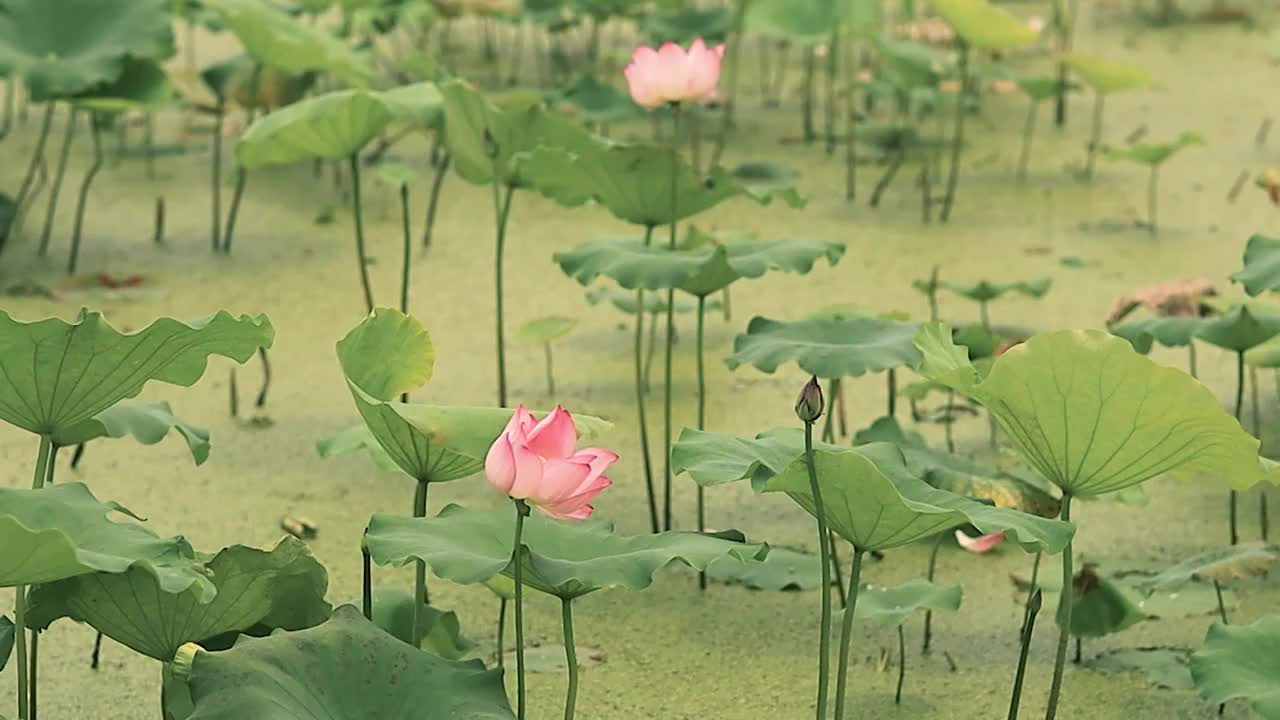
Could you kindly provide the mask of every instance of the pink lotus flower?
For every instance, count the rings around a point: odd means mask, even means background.
[[[984,554],[998,547],[1005,539],[1005,534],[1002,532],[992,533],[974,538],[970,537],[960,530],[955,530],[955,536],[958,543],[964,549],[977,554]]]
[[[590,448],[575,451],[578,435],[572,416],[560,406],[538,422],[524,405],[519,405],[501,434],[488,451],[485,462],[485,473],[489,482],[509,497],[525,501],[557,519],[586,519],[593,512],[592,499],[612,483],[603,473],[618,457],[612,451]]]
[[[633,52],[631,63],[624,70],[631,96],[637,104],[647,109],[654,109],[666,104],[673,104],[688,101],[702,101],[716,89],[720,78],[724,45],[709,49],[699,37],[687,52],[676,43],[666,43],[656,50],[646,46],[639,46]]]

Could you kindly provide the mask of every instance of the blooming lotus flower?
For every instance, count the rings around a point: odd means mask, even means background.
[[[592,499],[612,483],[603,473],[619,457],[611,451],[595,448],[576,450],[578,435],[572,416],[560,406],[538,422],[524,405],[519,405],[501,434],[488,451],[485,462],[485,473],[489,482],[509,497],[525,501],[556,519],[586,519],[593,512]]]
[[[687,52],[676,43],[666,43],[656,50],[646,46],[639,46],[633,52],[631,63],[624,70],[631,96],[637,104],[647,109],[654,109],[666,104],[673,104],[689,101],[702,101],[714,92],[719,82],[724,45],[709,49],[702,39],[698,37]]]
[[[1005,534],[1002,532],[992,533],[974,538],[970,537],[960,530],[955,530],[955,536],[958,543],[964,549],[977,554],[984,554],[998,547],[1005,539]]]

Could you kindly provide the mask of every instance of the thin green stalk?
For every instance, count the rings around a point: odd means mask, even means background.
[[[636,398],[642,459],[644,471],[645,486],[652,532],[657,534],[660,530],[658,511],[648,436],[645,404],[646,376],[642,355],[644,340],[643,334],[644,316],[644,290],[640,289],[636,291],[636,322],[634,342],[634,365]],[[649,245],[652,238],[653,226],[645,226],[645,246]],[[656,316],[651,321],[651,330],[656,327]],[[655,344],[650,338],[650,349]]]
[[[1069,540],[1062,552],[1063,582],[1062,580],[1060,633],[1056,652],[1054,669],[1045,720],[1054,720],[1057,712],[1070,637],[1069,631],[1073,609],[1073,600],[1071,588],[1073,587],[1073,542]],[[1072,496],[1064,491],[1060,515],[1062,521],[1071,522],[1070,508]]]
[[[705,417],[706,393],[705,378],[704,353],[705,295],[698,295],[697,302],[696,340],[697,406],[697,428],[704,431],[706,426]],[[697,521],[698,532],[704,532],[706,528],[705,511],[705,493],[702,485],[698,484],[696,489]],[[705,590],[707,586],[707,579],[705,571],[700,571],[699,576],[699,586],[701,590]]]
[[[401,313],[408,314],[412,244],[409,208],[409,189],[407,183],[401,184],[400,193],[402,216],[403,249],[402,266],[402,283],[400,301]]]
[[[667,293],[667,308],[665,348],[664,401],[664,473],[663,528],[668,531],[672,529],[672,479],[671,458],[672,422],[672,384],[675,290],[671,287]],[[680,141],[680,108],[678,104],[672,104],[672,132],[671,216],[670,229],[669,248],[674,249],[677,243],[678,213],[678,171],[679,167],[677,146]]]
[[[99,669],[100,665],[101,648],[102,644],[103,636],[101,632],[97,632],[91,657],[91,669],[95,671]]]
[[[579,680],[579,670],[576,658],[576,651],[572,615],[572,599],[562,599],[562,623],[568,675],[568,686],[565,704],[564,720],[572,720],[574,716]]]
[[[897,628],[897,632],[899,644],[899,651],[898,676],[895,697],[895,704],[901,705],[902,690],[904,685],[906,664],[905,663],[905,637],[903,624],[899,624]]]
[[[1103,114],[1105,95],[1099,91],[1095,97],[1091,136],[1088,148],[1084,179],[1091,179],[1094,173],[1097,154],[1100,147],[1103,121]]]
[[[1033,590],[1025,613],[1020,640],[1020,654],[1012,693],[1008,720],[1017,720],[1029,651],[1034,631],[1035,622],[1042,605],[1042,593],[1038,588],[1034,588],[1033,579]],[[1037,569],[1040,555],[1037,553]]]
[[[841,564],[839,556],[836,533],[832,531],[828,533],[828,543],[830,555],[833,580],[836,587],[836,596],[839,601],[841,608],[844,608],[846,601],[846,590],[842,574]]]
[[[29,656],[29,699],[28,716],[29,720],[37,720],[38,716],[38,670],[39,648],[39,632],[32,630],[30,639]],[[24,628],[20,627],[16,630],[20,633],[25,632]]]
[[[1253,434],[1261,441],[1263,439],[1257,368],[1251,366],[1249,372],[1249,379],[1251,398],[1251,410]],[[1264,543],[1269,540],[1269,524],[1267,500],[1265,489],[1259,493],[1259,514],[1261,538]]]
[[[507,188],[505,199],[501,198],[498,175],[495,171],[493,183],[493,199],[496,216],[495,283],[496,315],[496,343],[498,382],[498,403],[500,407],[507,407],[507,388],[505,366],[504,294],[503,290],[504,280],[504,255],[507,223],[515,190],[513,186]]]
[[[813,449],[813,422],[805,422],[805,451],[811,491],[813,495],[818,534],[818,541],[821,569],[821,609],[819,651],[819,670],[816,720],[825,720],[827,713],[828,685],[830,670],[830,635],[832,608],[830,590],[831,580],[828,531],[820,488],[817,477]],[[855,548],[855,569],[860,561],[858,552]],[[847,606],[845,611],[847,617],[851,618],[853,610]],[[851,588],[857,588],[856,577],[855,582],[851,584]]]
[[[545,371],[548,393],[550,397],[554,399],[556,392],[554,376],[552,349],[551,343],[544,343]]]
[[[233,237],[243,196],[247,182],[247,169],[241,164],[236,171],[236,179],[223,236],[220,251],[226,255],[230,255]]]
[[[960,75],[960,88],[957,94],[952,143],[952,153],[947,185],[940,214],[940,220],[945,223],[949,220],[957,190],[961,156],[964,140],[965,101],[969,91],[968,45],[962,40],[957,40],[958,55],[958,68]]]
[[[934,581],[936,572],[936,562],[945,537],[945,533],[939,533],[936,538],[932,549],[930,555],[927,572],[927,579],[930,583]],[[925,616],[923,634],[922,652],[926,654],[930,652],[930,648],[932,635],[932,610],[927,610]]]
[[[431,188],[422,242],[423,249],[430,246],[436,219],[440,196],[446,175],[451,162],[451,156],[446,152],[437,165],[436,174]]]
[[[837,679],[837,686],[835,704],[835,718],[840,719],[846,718],[844,712],[848,673],[849,655],[853,624],[861,580],[862,565],[864,550],[855,546],[851,576],[848,588],[848,598],[845,604],[842,621]]]
[[[1188,372],[1192,378],[1198,378],[1197,357],[1197,353],[1194,340],[1188,342]],[[1278,371],[1277,378],[1280,379],[1280,371]],[[1278,388],[1280,388],[1280,384],[1278,384]]]
[[[1220,618],[1223,625],[1228,625],[1229,621],[1224,601],[1221,584],[1216,580],[1213,581],[1216,596],[1217,606]]]
[[[219,252],[220,245],[221,201],[222,139],[225,114],[223,106],[220,102],[215,112],[215,122],[212,140],[211,175],[211,200],[212,204],[211,225],[211,235],[212,249],[215,254]]]
[[[427,593],[426,580],[426,562],[420,559],[415,562],[415,581],[414,604],[412,627],[412,635],[415,645],[421,637],[423,608],[429,602]],[[426,518],[428,489],[430,483],[424,480],[419,480],[416,487],[413,509],[413,518]]]
[[[497,625],[497,667],[501,668],[505,667],[505,654],[504,650],[505,636],[505,629],[507,613],[507,607],[508,601],[506,597],[500,597],[499,614]]]
[[[980,301],[980,320],[985,329],[990,329],[989,310],[989,301],[982,300],[984,301]]]
[[[833,378],[828,381],[828,389],[827,394],[829,407],[823,425],[821,436],[822,442],[835,443],[835,431],[834,427],[839,388],[839,378]]]
[[[517,672],[517,720],[524,720],[526,716],[525,649],[523,629],[524,625],[523,614],[523,563],[522,540],[524,520],[531,510],[524,500],[515,499],[514,503],[516,508],[516,523],[513,550],[513,556],[515,592],[515,629]]]
[[[28,662],[26,638],[25,609],[25,601],[26,585],[18,585],[15,589],[15,646],[16,650],[15,665],[18,689],[18,720],[30,720],[28,713],[29,692],[28,683]],[[40,435],[36,466],[33,474],[32,489],[37,490],[43,486],[46,476],[52,445],[51,438],[47,435]]]
[[[955,453],[955,448],[953,429],[953,425],[955,418],[951,411],[955,401],[954,390],[947,390],[946,415],[944,419],[944,433],[946,446],[949,453]]]
[[[828,155],[834,155],[837,143],[836,130],[836,95],[835,90],[840,58],[840,48],[842,25],[838,18],[832,25],[827,57],[828,63],[826,78],[826,102],[825,113],[826,151]]]
[[[90,186],[103,164],[104,160],[100,131],[97,124],[91,116],[90,125],[91,138],[94,152],[93,161],[81,184],[77,201],[68,265],[68,274],[75,274],[82,238],[84,218]]]
[[[16,79],[12,77],[5,82],[5,90],[3,106],[3,118],[0,122],[0,141],[8,136],[12,128],[12,124],[15,107],[15,95]]]
[[[38,254],[43,257],[47,254],[50,241],[60,192],[67,166],[71,147],[74,139],[78,114],[77,109],[72,105],[67,118],[66,129],[53,181],[50,187],[50,193],[46,208],[45,218],[41,233]]]
[[[1039,101],[1032,98],[1023,130],[1022,144],[1016,176],[1019,183],[1026,182],[1035,128],[1039,107]]]
[[[39,135],[26,173],[15,201],[14,211],[17,217],[23,213],[25,203],[30,199],[30,195],[37,171],[44,159],[44,150],[51,127],[54,112],[56,105],[55,101],[47,104]]]
[[[812,143],[816,138],[816,133],[813,114],[816,66],[816,56],[813,47],[804,47],[805,62],[804,67],[802,116],[803,128],[803,139],[805,143]]]
[[[658,344],[658,333],[660,310],[656,310],[650,313],[649,324],[648,343],[644,365],[644,386],[646,394],[650,393],[652,389],[652,382],[651,380],[654,361],[656,357]]]
[[[1244,398],[1245,365],[1243,352],[1237,352],[1236,393],[1235,397],[1234,416],[1237,422],[1241,421]],[[1239,543],[1237,516],[1238,512],[1238,492],[1232,489],[1229,494],[1229,525],[1230,543],[1233,547]]]
[[[366,619],[372,621],[372,566],[371,557],[367,547],[364,547],[362,542],[362,610]]]
[[[887,413],[889,418],[896,418],[897,394],[897,386],[896,369],[890,368],[887,372],[887,392],[888,396],[887,405]]]
[[[357,255],[357,261],[366,307],[366,313],[371,313],[375,305],[369,278],[365,248],[364,226],[363,221],[358,150],[349,156],[349,166],[351,175],[353,210],[353,216]]]

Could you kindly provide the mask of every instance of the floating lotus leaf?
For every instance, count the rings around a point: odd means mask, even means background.
[[[36,490],[0,488],[0,546],[6,549],[0,557],[0,587],[40,584],[95,573],[123,573],[135,568],[151,575],[161,591],[168,593],[192,592],[205,602],[213,596],[214,587],[204,575],[189,544],[182,537],[160,538],[142,526],[133,522],[117,523],[107,518],[114,512],[128,513],[120,505],[99,502],[83,483],[61,483]]]
[[[1196,333],[1196,337],[1218,347],[1237,352],[1243,352],[1255,347],[1280,334],[1280,315],[1251,308],[1242,304],[1234,307],[1220,316],[1205,319]]]
[[[1090,669],[1107,673],[1142,672],[1152,685],[1159,688],[1181,690],[1191,689],[1195,687],[1189,668],[1189,659],[1191,651],[1177,648],[1155,647],[1113,650],[1104,653],[1089,661],[1087,665]]]
[[[538,343],[550,343],[567,335],[576,327],[578,321],[573,318],[558,316],[550,316],[529,321],[520,328],[519,334],[528,341]]]
[[[138,567],[121,574],[94,573],[38,586],[32,591],[28,626],[41,630],[63,617],[86,623],[114,640],[142,654],[167,663],[184,643],[195,642],[207,646],[221,635],[250,632],[261,635],[276,629],[299,630],[325,622],[333,609],[324,599],[328,583],[327,572],[302,541],[287,536],[270,551],[232,545],[213,556],[202,556],[203,570],[217,590],[213,599],[203,598],[196,587],[176,594],[160,593],[156,577]]]
[[[163,60],[171,56],[174,50],[169,0],[7,0],[0,15],[0,76],[19,79],[34,102],[60,99],[118,80],[129,58]]]
[[[859,591],[854,618],[855,622],[868,624],[882,628],[895,627],[907,621],[913,612],[921,610],[946,611],[958,611],[962,601],[962,591],[959,585],[943,586],[918,578],[897,586],[885,588],[868,587]]]
[[[401,468],[382,446],[367,425],[361,424],[317,440],[316,449],[318,454],[325,458],[364,451],[368,453],[370,458],[379,469],[387,471],[401,472]]]
[[[1152,83],[1151,77],[1142,69],[1114,62],[1104,58],[1076,53],[1069,53],[1063,56],[1063,61],[1077,73],[1091,88],[1100,93],[1108,93],[1144,87]]]
[[[939,282],[938,287],[946,289],[976,302],[989,302],[997,299],[1011,292],[1015,292],[1030,297],[1038,299],[1044,296],[1052,286],[1052,278],[1043,277],[1034,280],[1003,283],[995,283],[984,280],[974,284],[966,284],[946,282]]]
[[[1248,543],[1210,550],[1187,559],[1142,582],[1140,586],[1149,589],[1176,589],[1194,580],[1212,581],[1225,584],[1237,580],[1266,575],[1270,567],[1278,559],[1275,550],[1262,543]]]
[[[750,322],[746,333],[735,338],[734,353],[724,360],[730,370],[749,363],[763,372],[772,373],[782,364],[794,361],[806,373],[825,378],[857,377],[869,372],[878,372],[903,366],[915,367],[922,359],[912,342],[918,325],[874,316],[843,315],[790,322],[777,321],[762,317],[754,317]]]
[[[765,558],[768,546],[745,544],[737,533],[708,534],[671,532],[631,537],[616,535],[611,524],[603,521],[559,522],[534,512],[525,520],[523,541],[526,552],[523,568],[523,582],[530,587],[569,600],[604,588],[621,587],[636,590],[651,586],[657,571],[677,560],[699,571],[718,558],[730,556],[743,563]],[[381,565],[404,565],[416,560],[424,561],[436,576],[462,584],[483,583],[499,573],[511,576],[515,510],[509,505],[487,510],[473,510],[450,504],[434,518],[412,518],[383,514],[373,515],[364,540],[372,560]]]
[[[467,477],[481,470],[488,450],[510,420],[511,410],[492,407],[457,407],[398,402],[399,395],[419,388],[431,378],[435,353],[428,333],[417,319],[394,310],[379,308],[337,344],[338,356],[357,407],[374,438],[401,469],[415,479],[431,482],[445,482]],[[589,437],[609,427],[604,421],[586,415],[574,415],[579,434]]]
[[[921,477],[932,486],[959,495],[990,503],[996,507],[1012,509],[1046,518],[1058,517],[1060,509],[1060,501],[1034,484],[1027,482],[1022,476],[983,466],[956,455],[939,450],[907,446],[901,448],[908,467],[914,475]]]
[[[189,720],[365,720],[372,717],[381,720],[509,720],[514,717],[504,693],[501,670],[486,670],[480,661],[460,663],[416,650],[366,620],[354,606],[340,606],[325,624],[295,632],[278,632],[266,638],[243,637],[229,650],[217,652],[194,651],[187,680],[195,710]]]
[[[6,616],[0,616],[0,671],[3,671],[9,659],[15,640],[15,628],[13,622]]]
[[[162,318],[136,333],[122,334],[110,326],[99,312],[82,312],[73,324],[56,317],[29,323],[16,320],[0,309],[0,386],[4,399],[0,399],[0,418],[31,432],[50,435],[68,429],[103,412],[121,400],[136,396],[151,379],[189,387],[205,373],[208,355],[219,355],[244,363],[262,347],[270,347],[275,332],[265,315],[234,317],[225,311],[188,323]]]
[[[298,18],[292,17],[268,3],[252,0],[203,0],[203,4],[217,16],[237,37],[248,53],[261,63],[294,74],[310,71],[329,72],[350,86],[364,87],[368,85],[374,72],[364,58],[360,57],[344,42],[322,30],[305,24]]]
[[[123,112],[133,110],[157,110],[173,104],[176,99],[175,91],[162,67],[152,60],[128,58],[124,62],[121,74],[113,81],[97,85],[77,94],[72,101],[77,107],[100,112]]]
[[[1277,720],[1280,716],[1280,684],[1275,681],[1280,675],[1280,615],[1268,615],[1248,626],[1231,627],[1217,624],[1210,627],[1203,648],[1191,658],[1191,673],[1201,695],[1207,702],[1220,704],[1235,698],[1243,698],[1249,701],[1254,711],[1264,720]]]
[[[705,571],[708,578],[717,581],[740,584],[750,589],[776,592],[814,590],[821,587],[821,565],[819,556],[784,547],[771,546],[768,555],[760,562],[743,563],[731,557],[723,557],[710,563]]]
[[[136,441],[144,445],[153,445],[159,443],[171,432],[176,432],[185,440],[196,464],[201,465],[207,460],[210,450],[208,431],[185,422],[173,414],[171,406],[166,401],[148,402],[131,399],[122,401],[93,417],[53,434],[52,441],[56,447],[67,447],[106,437],[116,439],[132,436]]]
[[[950,330],[943,324],[922,326],[915,343],[925,357],[920,372],[965,394],[987,407],[1028,463],[1039,474],[1073,496],[1088,497],[1119,491],[1163,474],[1192,475],[1206,473],[1242,490],[1265,479],[1258,458],[1258,441],[1243,431],[1208,389],[1180,371],[1160,366],[1136,352],[1128,342],[1100,331],[1065,331],[1040,334],[997,358],[984,379],[968,359],[964,350],[952,343]]]
[[[1276,238],[1255,234],[1248,241],[1243,257],[1243,268],[1231,276],[1232,281],[1242,284],[1249,295],[1256,296],[1265,291],[1280,289],[1280,238]]]
[[[696,248],[674,250],[645,244],[640,239],[606,239],[588,242],[570,251],[555,254],[554,258],[564,272],[585,286],[602,275],[612,278],[625,289],[659,289],[676,288],[697,296],[707,296],[742,278],[757,278],[772,270],[807,274],[818,260],[825,257],[830,265],[835,265],[844,253],[844,244],[812,240],[792,240],[723,244],[705,244]]]
[[[1072,616],[1070,626],[1070,634],[1076,637],[1101,637],[1118,632],[1150,617],[1141,607],[1141,598],[1133,589],[1097,572],[1094,568],[1087,566],[1073,579]],[[1056,617],[1057,626],[1062,627],[1065,606],[1059,601]]]
[[[419,616],[418,638],[413,638],[414,608],[414,595],[407,591],[389,588],[376,588],[373,592],[373,622],[382,629],[403,642],[451,660],[459,660],[471,653],[477,645],[462,635],[460,623],[455,613],[424,605]]]
[[[1161,144],[1145,144],[1137,143],[1119,147],[1108,147],[1104,149],[1105,155],[1112,159],[1126,160],[1137,163],[1154,166],[1161,165],[1172,156],[1181,150],[1191,146],[1206,144],[1203,136],[1195,132],[1184,132],[1174,141]]]
[[[984,49],[1005,49],[1034,43],[1038,36],[1033,30],[1006,10],[985,0],[931,0],[930,5],[956,32],[967,44]]]
[[[1138,352],[1144,354],[1149,353],[1154,342],[1166,347],[1184,347],[1189,345],[1208,320],[1198,317],[1164,316],[1153,316],[1144,319],[1126,321],[1109,327],[1110,332],[1129,341]]]

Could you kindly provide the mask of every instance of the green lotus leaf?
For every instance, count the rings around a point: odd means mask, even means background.
[[[1219,316],[1203,320],[1195,337],[1218,347],[1237,352],[1244,352],[1280,335],[1280,315],[1251,308],[1247,305],[1240,304]]]
[[[878,442],[890,443],[896,445],[901,449],[912,448],[925,448],[926,444],[922,434],[917,432],[905,430],[895,417],[883,416],[873,421],[871,425],[854,433],[852,445],[856,446]]]
[[[919,325],[873,316],[849,315],[788,322],[778,321],[756,316],[750,322],[746,333],[735,338],[734,353],[724,360],[730,370],[749,363],[764,373],[772,373],[782,364],[793,361],[806,373],[825,378],[857,377],[869,372],[878,372],[903,366],[915,367],[922,358],[911,341]]]
[[[562,107],[567,106],[573,109],[586,121],[592,123],[615,123],[636,120],[643,117],[643,113],[627,93],[608,83],[603,82],[589,75],[585,75],[561,90],[555,96],[555,103]]]
[[[236,158],[241,165],[248,169],[269,165],[288,165],[316,158],[336,160],[344,159],[357,152],[394,122],[406,122],[421,127],[440,107],[439,93],[431,83],[422,83],[384,92],[364,90],[341,90],[305,99],[263,117],[250,126],[236,144]]]
[[[1237,580],[1266,575],[1270,566],[1278,559],[1274,549],[1262,543],[1248,543],[1210,550],[1187,559],[1141,582],[1139,586],[1146,589],[1176,589],[1195,580],[1213,581],[1224,584]]]
[[[1052,285],[1052,279],[1048,277],[1042,277],[1034,280],[1003,283],[995,283],[984,280],[974,284],[962,284],[943,281],[938,283],[938,287],[943,288],[974,301],[979,302],[988,302],[998,299],[1008,293],[1014,292],[1038,299],[1044,296]]]
[[[1022,476],[982,466],[958,455],[923,447],[900,446],[907,465],[912,474],[922,478],[931,486],[962,496],[988,502],[996,507],[1012,509],[1046,518],[1058,517],[1061,502],[1044,490],[1029,482]]]
[[[831,450],[824,448],[815,449],[814,460],[828,527],[859,549],[867,551],[883,550],[908,544],[967,523],[984,533],[1005,532],[1008,538],[1028,551],[1060,552],[1075,532],[1071,524],[994,507],[932,487],[910,473],[900,452],[895,446],[879,443],[851,449]],[[764,492],[784,492],[811,514],[815,513],[806,460],[801,452],[784,470],[764,482]]]
[[[672,532],[630,537],[616,535],[611,524],[605,521],[559,522],[534,512],[525,520],[523,543],[526,552],[522,577],[527,586],[569,600],[604,588],[619,587],[637,590],[650,586],[658,570],[677,560],[699,571],[716,559],[728,555],[744,563],[765,558],[769,546],[745,544],[736,533],[707,534]],[[375,564],[401,566],[417,560],[424,561],[436,576],[462,584],[483,583],[499,573],[512,576],[511,554],[514,541],[514,508],[509,505],[487,510],[473,510],[450,504],[433,518],[411,518],[378,513],[371,518],[364,542]]]
[[[1038,37],[1036,33],[1006,10],[985,0],[930,0],[931,7],[955,30],[957,35],[970,45],[986,49],[1005,49],[1034,43]]]
[[[768,555],[760,562],[742,563],[731,557],[725,557],[712,561],[705,570],[708,578],[716,581],[739,584],[750,589],[776,592],[815,590],[821,588],[821,565],[818,555],[784,547],[771,546]]]
[[[745,30],[750,33],[794,40],[806,45],[811,45],[826,41],[830,38],[833,26],[840,22],[848,32],[873,38],[878,32],[878,20],[881,9],[879,4],[861,0],[754,0],[747,7],[745,18]]]
[[[210,450],[209,431],[190,424],[175,416],[168,402],[148,402],[132,399],[122,401],[91,418],[53,434],[52,441],[56,447],[67,447],[84,443],[103,437],[118,439],[130,436],[143,445],[153,445],[159,443],[171,432],[176,432],[185,440],[196,464],[201,465],[207,460]]]
[[[1146,318],[1122,322],[1108,328],[1111,333],[1128,341],[1140,353],[1145,354],[1149,353],[1154,342],[1166,347],[1184,347],[1190,344],[1203,326],[1209,320],[1199,317],[1153,316]]]
[[[323,599],[328,585],[328,574],[302,541],[287,536],[269,551],[237,545],[225,549],[213,556],[202,555],[203,570],[217,590],[212,599],[202,598],[196,588],[173,594],[160,592],[155,576],[137,567],[121,574],[94,573],[38,586],[32,591],[28,626],[43,631],[53,622],[64,617],[90,625],[108,637],[144,655],[168,663],[183,643],[194,642],[207,646],[221,635],[248,632],[263,634],[276,629],[297,630],[314,626],[327,620],[333,608]]]
[[[380,307],[337,344],[337,353],[356,406],[375,439],[403,471],[419,481],[445,482],[467,477],[481,470],[488,449],[506,426],[512,410],[492,407],[458,407],[398,402],[397,397],[424,385],[431,377],[435,353],[428,333],[415,317]],[[591,437],[610,427],[604,420],[576,413],[574,417],[580,436]]]
[[[595,305],[607,301],[620,311],[632,315],[636,313],[636,292],[622,289],[614,285],[601,285],[586,292],[585,296],[589,304]],[[662,293],[647,293],[643,299],[645,313],[665,313],[667,309],[666,295]],[[697,306],[695,301],[682,295],[674,297],[675,314],[687,314],[695,311]],[[721,308],[720,300],[708,300],[705,304],[706,311]]]
[[[124,112],[132,110],[157,110],[173,104],[177,97],[175,91],[162,67],[155,61],[142,59],[126,58],[120,75],[112,81],[94,86],[76,95],[72,101],[77,107],[100,112]]]
[[[375,466],[381,470],[399,472],[401,468],[382,446],[367,425],[361,424],[317,440],[316,449],[318,454],[325,458],[364,451],[368,453]]]
[[[3,671],[9,659],[15,640],[15,627],[12,621],[6,616],[0,616],[0,671]]]
[[[996,359],[984,379],[953,340],[947,326],[935,323],[922,327],[915,341],[924,357],[920,372],[975,399],[991,412],[1031,468],[1072,496],[1088,497],[1119,491],[1165,473],[1185,476],[1206,473],[1242,490],[1265,479],[1258,458],[1258,441],[1243,431],[1207,388],[1180,371],[1160,366],[1136,352],[1128,342],[1100,331],[1062,331],[1038,335]]]
[[[1235,698],[1243,698],[1249,701],[1254,711],[1264,720],[1277,720],[1280,716],[1280,685],[1275,681],[1280,675],[1280,615],[1268,615],[1248,626],[1232,627],[1216,624],[1210,627],[1203,648],[1191,658],[1191,673],[1201,695],[1207,702],[1220,704]]]
[[[625,289],[659,289],[676,288],[697,296],[705,296],[722,289],[742,278],[757,278],[772,270],[807,274],[818,260],[825,257],[830,265],[835,265],[844,253],[844,244],[812,240],[786,240],[724,244],[705,244],[695,248],[674,250],[646,245],[640,239],[603,239],[586,243],[570,251],[555,254],[554,259],[565,273],[584,285],[588,285],[601,275],[612,278]]]
[[[913,612],[920,610],[947,611],[953,612],[959,610],[962,600],[962,591],[959,585],[945,586],[936,584],[924,579],[916,578],[900,585],[886,588],[867,587],[859,592],[854,617],[855,622],[868,624],[882,628],[896,627],[907,621]]]
[[[919,88],[935,88],[940,78],[933,49],[924,43],[886,38],[880,38],[875,42],[883,61],[878,78],[889,86],[885,90],[892,94]],[[891,138],[890,133],[877,131],[870,134],[859,132],[860,139],[875,147],[884,148],[884,141]],[[901,146],[901,140],[907,136],[899,134],[891,140]],[[912,129],[912,137],[919,138],[918,133]],[[901,126],[883,126],[887,128],[896,127],[901,130]],[[875,87],[868,87],[869,91],[874,91]]]
[[[205,7],[212,11],[239,40],[249,54],[258,62],[294,74],[310,71],[329,72],[348,85],[363,87],[368,85],[373,76],[373,69],[344,42],[320,29],[310,26],[269,4],[254,0],[202,0]]]
[[[1206,144],[1203,136],[1195,132],[1184,132],[1178,138],[1171,142],[1159,144],[1146,144],[1138,143],[1117,147],[1104,147],[1104,154],[1111,159],[1125,160],[1146,165],[1157,166],[1162,164],[1179,151],[1191,146]]]
[[[1254,234],[1248,241],[1243,257],[1243,268],[1231,276],[1232,281],[1242,284],[1249,295],[1256,296],[1265,291],[1280,289],[1280,239]]]
[[[686,427],[682,431],[671,451],[672,470],[676,473],[688,473],[692,480],[705,488],[750,478],[756,490],[761,490],[763,482],[771,476],[781,472],[803,452],[803,445],[797,445],[794,438],[778,431],[762,433],[751,439],[743,438],[730,434],[704,431]]]
[[[412,184],[420,178],[420,174],[413,168],[405,164],[396,162],[382,162],[376,166],[374,176],[380,181],[389,187],[399,189]]]
[[[1020,78],[1016,80],[1018,87],[1035,102],[1041,102],[1057,97],[1061,87],[1061,82],[1057,76],[1037,76]],[[1068,93],[1079,88],[1074,83],[1068,83],[1067,88]]]
[[[222,80],[223,96],[242,108],[269,111],[285,107],[301,100],[315,84],[317,73],[312,71],[292,73],[270,66],[264,66],[255,62],[248,56],[242,55],[239,62],[234,62],[230,73]],[[203,74],[208,75],[209,69]]]
[[[1140,672],[1146,675],[1151,684],[1158,688],[1185,690],[1195,688],[1189,667],[1189,658],[1191,651],[1174,648],[1150,647],[1144,648],[1111,650],[1089,661],[1087,665],[1090,669],[1109,673]]]
[[[82,483],[60,483],[36,490],[0,488],[0,546],[6,549],[0,557],[0,587],[45,583],[95,573],[123,573],[135,568],[150,574],[164,593],[194,592],[198,598],[207,601],[214,594],[214,587],[203,574],[190,545],[181,537],[161,538],[135,522],[116,523],[107,518],[114,512],[129,512],[117,504],[100,502]]]
[[[734,197],[745,196],[761,204],[769,204],[775,195],[794,208],[803,207],[805,199],[792,187],[779,188],[771,184],[757,186],[740,182],[731,171],[721,167],[715,168],[705,177],[697,173],[684,157],[667,146],[619,145],[585,137],[571,143],[546,143],[523,156],[519,164],[522,173],[535,178],[538,191],[564,205],[577,206],[593,201],[604,207],[620,220],[640,226],[655,227],[691,217]]]
[[[1144,87],[1152,83],[1151,77],[1142,69],[1108,60],[1104,58],[1076,53],[1066,53],[1062,61],[1078,74],[1091,88],[1100,93],[1108,93]]]
[[[1118,632],[1147,619],[1150,615],[1141,609],[1141,597],[1132,589],[1086,566],[1073,580],[1072,614],[1069,633],[1076,637],[1101,637]],[[1062,624],[1065,606],[1059,601],[1055,620],[1060,628]]]
[[[195,709],[189,720],[364,720],[371,717],[381,720],[509,720],[514,717],[503,690],[501,670],[486,670],[479,661],[459,663],[413,649],[366,620],[354,606],[340,606],[328,621],[314,628],[293,632],[278,632],[266,638],[241,638],[232,649],[220,652],[195,651],[187,681]]]
[[[404,590],[388,588],[376,588],[373,592],[373,622],[382,629],[403,642],[451,660],[459,660],[471,653],[477,645],[462,635],[459,619],[454,611],[443,611],[425,604],[420,612],[418,638],[413,638],[414,608],[414,595]]]
[[[549,316],[529,321],[520,328],[519,333],[526,340],[537,343],[550,343],[567,335],[575,328],[578,323],[577,319],[560,316]]]
[[[169,0],[7,0],[0,16],[0,76],[20,79],[34,102],[63,98],[115,81],[122,75],[127,58],[163,60],[173,55],[174,49]]]
[[[655,47],[664,42],[674,42],[685,46],[700,37],[710,46],[724,43],[733,29],[734,13],[731,8],[725,7],[700,8],[696,7],[685,7],[669,12],[660,12],[649,15],[642,24],[642,29]]]
[[[1258,368],[1280,368],[1280,333],[1270,339],[1245,351],[1244,358],[1246,364]]]
[[[0,388],[4,388],[0,406],[0,419],[37,434],[51,435],[68,429],[103,412],[121,400],[136,396],[148,381],[155,380],[183,386],[193,385],[204,373],[209,355],[222,355],[243,364],[262,347],[270,347],[275,332],[265,315],[235,317],[224,311],[189,323],[162,317],[137,333],[123,334],[111,327],[100,313],[83,311],[72,324],[55,317],[30,323],[16,320],[0,309]]]

